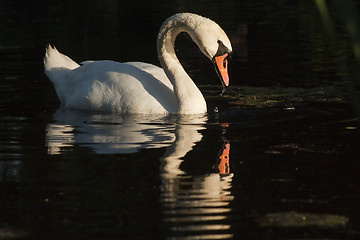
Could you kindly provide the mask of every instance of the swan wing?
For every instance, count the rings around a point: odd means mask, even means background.
[[[163,69],[155,65],[142,62],[127,62],[127,64],[131,65],[140,69],[150,74],[160,81],[170,89],[173,90],[173,86],[168,78],[165,73]]]
[[[106,60],[104,61],[89,61],[84,65],[69,71],[65,74],[62,74],[63,79],[57,79],[53,81],[58,95],[63,105],[67,108],[81,109],[85,110],[127,113],[162,114],[176,111],[176,99],[172,89],[161,74],[161,69],[153,65],[143,63],[132,64],[115,62]],[[53,68],[47,72],[49,77],[56,76],[56,71],[64,69],[62,68]],[[147,71],[143,70],[145,67]]]

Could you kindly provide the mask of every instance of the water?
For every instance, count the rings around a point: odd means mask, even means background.
[[[253,239],[355,239],[359,237],[360,212],[358,191],[359,185],[359,126],[351,104],[348,100],[343,76],[348,74],[341,66],[355,66],[346,34],[338,23],[339,50],[342,54],[340,59],[330,47],[315,5],[312,1],[280,1],[228,1],[222,5],[215,1],[148,2],[86,1],[41,1],[41,5],[30,2],[3,1],[0,16],[0,48],[0,239]],[[185,68],[200,87],[207,100],[209,112],[206,116],[124,116],[61,109],[53,87],[44,75],[41,62],[46,44],[50,42],[77,61],[89,59],[112,59],[122,61],[140,60],[157,64],[155,45],[156,34],[163,20],[178,10],[196,12],[216,20],[232,38],[235,51],[230,63],[230,78],[232,86],[222,98],[218,96],[221,88],[212,65],[196,48],[186,35],[181,35],[177,41],[177,52]]]

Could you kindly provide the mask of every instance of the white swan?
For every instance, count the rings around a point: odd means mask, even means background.
[[[180,32],[187,32],[198,46],[205,56],[212,60],[223,85],[223,92],[229,83],[227,57],[232,51],[231,44],[225,32],[213,21],[195,14],[187,13],[178,13],[167,19],[163,24],[157,37],[157,47],[158,55],[162,68],[147,63],[135,62],[121,63],[107,60],[101,61],[84,61],[81,66],[49,45],[46,50],[44,61],[45,73],[53,83],[60,101],[65,108],[70,108],[95,111],[126,113],[157,114],[175,113],[180,114],[201,114],[207,111],[205,100],[200,91],[185,71],[176,56],[174,48],[175,39]]]

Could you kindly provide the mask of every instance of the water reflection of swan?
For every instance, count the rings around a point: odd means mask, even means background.
[[[129,115],[123,116],[112,114],[99,114],[60,108],[55,114],[54,118],[56,122],[48,124],[47,129],[46,140],[49,154],[60,154],[62,149],[73,146],[75,143],[85,147],[89,147],[99,154],[128,153],[133,153],[145,148],[157,148],[169,146],[174,141],[175,137],[173,132],[175,128],[173,116],[145,115]],[[199,123],[203,123],[207,119],[199,117]]]
[[[68,108],[108,112],[158,114],[170,113],[189,114],[207,113],[206,103],[200,91],[181,65],[175,53],[174,45],[177,35],[182,32],[187,32],[198,46],[204,55],[213,61],[221,81],[225,89],[229,84],[227,57],[232,51],[231,43],[223,30],[213,21],[195,14],[181,13],[168,18],[161,27],[157,41],[157,51],[162,68],[149,64],[140,62],[122,63],[111,61],[87,61],[81,66],[49,45],[47,49],[44,60],[45,73],[54,84],[58,96],[63,105]]]
[[[206,239],[222,239],[231,238],[232,234],[228,232],[231,226],[223,221],[227,219],[227,215],[231,210],[229,205],[233,198],[231,191],[231,185],[233,174],[230,173],[229,157],[230,149],[230,143],[225,140],[220,152],[217,167],[219,173],[208,173],[196,176],[190,176],[184,171],[180,169],[180,165],[184,156],[190,151],[195,143],[201,140],[202,136],[198,131],[197,127],[193,125],[181,125],[176,128],[175,135],[176,135],[174,143],[170,146],[162,159],[161,171],[162,189],[162,200],[165,216],[164,221],[170,225],[170,229],[175,232],[182,232],[183,234],[190,235],[190,239],[203,239],[204,236],[195,232],[206,232]]]
[[[163,207],[164,223],[174,232],[180,231],[186,235],[194,235],[198,231],[206,231],[209,238],[213,236],[219,238],[232,237],[229,233],[230,225],[225,221],[231,209],[229,205],[233,198],[231,191],[232,174],[230,173],[229,160],[230,143],[225,140],[219,155],[216,174],[210,168],[207,173],[195,176],[189,175],[181,166],[184,158],[203,137],[200,130],[205,130],[207,117],[202,115],[187,116],[175,115],[166,117],[145,115],[121,116],[110,114],[106,115],[59,109],[54,117],[57,122],[48,124],[46,140],[49,154],[61,154],[63,148],[70,147],[75,144],[92,148],[97,153],[133,153],[143,148],[168,147],[161,161],[160,173],[161,183],[161,195],[160,199]],[[216,163],[217,156],[213,156],[209,161]]]

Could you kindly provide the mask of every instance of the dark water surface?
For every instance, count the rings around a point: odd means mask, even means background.
[[[0,239],[356,239],[360,237],[360,202],[359,125],[347,96],[346,85],[342,78],[355,63],[348,37],[340,21],[336,21],[338,42],[337,51],[331,48],[315,3],[311,1],[172,1],[61,1],[0,1],[0,179]],[[225,96],[219,97],[220,87],[212,64],[204,57],[186,35],[181,35],[177,41],[177,53],[187,71],[200,87],[207,99],[209,112],[206,116],[124,116],[60,109],[55,91],[43,73],[42,60],[46,44],[50,42],[77,61],[92,59],[111,59],[121,61],[141,61],[158,64],[155,46],[157,32],[163,20],[179,10],[199,13],[218,22],[233,40],[234,52],[230,63],[231,87]]]

